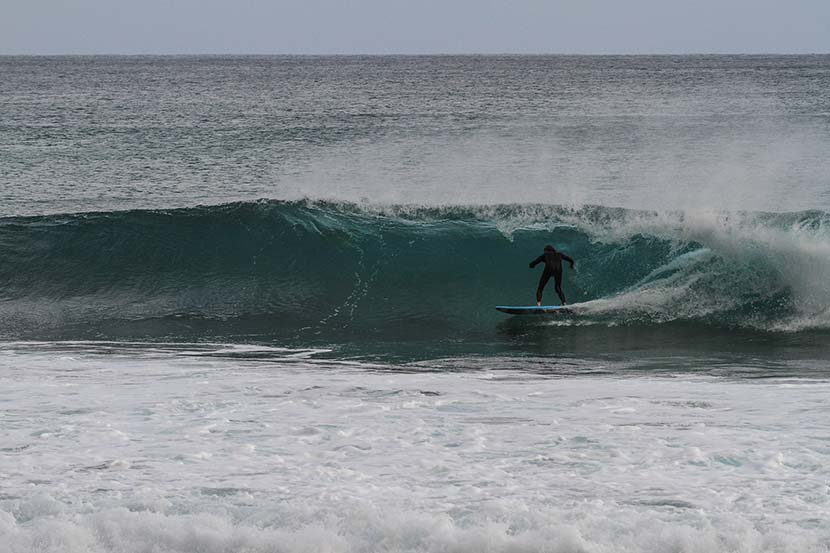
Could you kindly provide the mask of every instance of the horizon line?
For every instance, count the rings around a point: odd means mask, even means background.
[[[0,53],[0,57],[498,57],[544,57],[548,56],[593,57],[665,57],[688,56],[744,56],[748,57],[775,56],[823,56],[830,55],[830,51],[826,52],[774,52],[681,52],[641,53],[623,52],[617,53],[553,52],[473,52],[395,53],[344,53],[340,52],[324,53],[257,53],[253,52],[237,53],[226,52],[222,53],[209,52],[195,53],[114,53],[110,52],[82,53]]]

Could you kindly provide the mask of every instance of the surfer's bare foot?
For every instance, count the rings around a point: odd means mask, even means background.
[[[536,304],[537,306],[541,306],[541,302],[539,301],[537,301]]]

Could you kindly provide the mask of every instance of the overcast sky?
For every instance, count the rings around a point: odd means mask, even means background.
[[[0,0],[0,54],[188,54],[257,53],[261,54],[446,53],[830,53],[830,0],[333,0]]]

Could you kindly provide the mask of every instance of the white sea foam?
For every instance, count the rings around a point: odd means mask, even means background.
[[[478,370],[433,372],[428,362],[396,370],[296,357],[275,350],[271,359],[239,357],[240,349],[212,355],[185,355],[182,346],[144,356],[109,345],[105,352],[76,343],[71,348],[6,346],[0,359],[1,445],[0,542],[7,553],[41,552],[414,551],[698,552],[823,551],[830,550],[830,491],[826,479],[830,454],[825,441],[828,381],[801,379],[730,380],[700,377],[578,377],[594,368],[588,361],[484,359]],[[547,378],[534,369],[568,365],[569,378]]]
[[[664,240],[678,246],[694,243],[701,245],[700,249],[673,258],[634,285],[613,296],[586,302],[581,306],[584,312],[598,314],[628,312],[646,315],[655,320],[667,320],[697,318],[739,307],[742,296],[765,297],[785,290],[791,299],[794,314],[774,322],[762,321],[756,323],[763,328],[781,331],[796,331],[811,328],[826,328],[830,322],[830,231],[824,218],[813,217],[784,224],[781,219],[762,214],[704,211],[628,212],[618,218],[594,220],[578,212],[562,212],[563,221],[585,231],[596,241],[614,244],[625,244],[637,235]],[[709,281],[703,291],[697,285],[702,281]]]

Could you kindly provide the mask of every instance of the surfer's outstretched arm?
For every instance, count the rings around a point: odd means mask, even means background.
[[[572,258],[565,254],[560,252],[562,259],[563,259],[569,262],[572,269],[574,268],[574,261]]]
[[[533,268],[538,264],[544,260],[544,255],[540,255],[540,256],[531,262],[530,263],[528,267]]]

